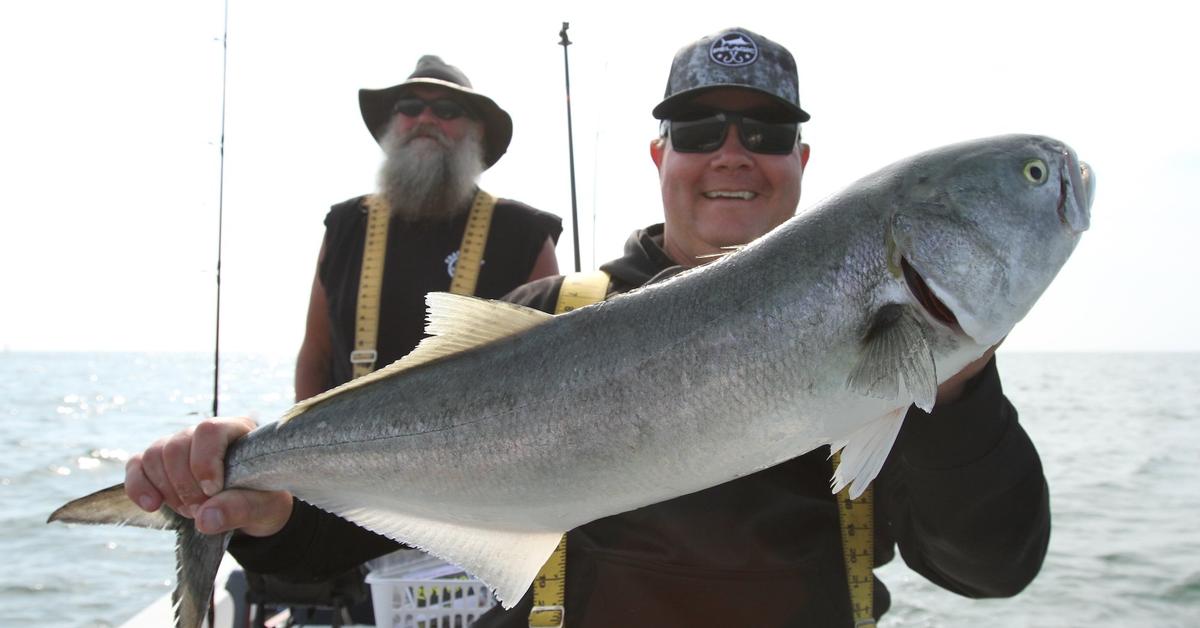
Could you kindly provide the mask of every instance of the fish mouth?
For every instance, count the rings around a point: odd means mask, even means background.
[[[953,329],[961,329],[956,316],[950,308],[935,295],[927,283],[905,258],[901,256],[900,261],[905,281],[910,291],[924,310],[936,320]]]
[[[1087,230],[1090,224],[1090,209],[1095,190],[1095,174],[1086,162],[1080,161],[1071,149],[1064,149],[1062,171],[1059,178],[1060,184],[1057,213],[1060,220],[1073,234],[1079,234]]]

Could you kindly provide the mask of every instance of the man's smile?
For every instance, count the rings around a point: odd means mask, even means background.
[[[752,200],[758,196],[756,192],[745,190],[715,190],[703,192],[703,196],[708,199],[729,199]]]

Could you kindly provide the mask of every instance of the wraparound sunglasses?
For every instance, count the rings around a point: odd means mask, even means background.
[[[763,154],[782,155],[792,153],[799,139],[799,122],[789,122],[767,121],[739,113],[719,111],[698,117],[685,116],[679,119],[662,120],[661,127],[663,136],[670,138],[672,147],[676,152],[693,153],[703,153],[714,152],[723,145],[730,123],[738,127],[738,136],[743,146],[751,152]]]

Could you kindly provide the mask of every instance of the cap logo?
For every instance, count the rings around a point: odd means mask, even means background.
[[[749,65],[758,59],[758,48],[754,41],[748,36],[740,32],[734,31],[728,33],[713,41],[710,47],[709,53],[712,61],[718,64],[729,67],[737,67]]]

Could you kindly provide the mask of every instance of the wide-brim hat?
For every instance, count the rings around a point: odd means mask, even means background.
[[[455,93],[468,108],[482,120],[484,128],[484,167],[491,167],[506,151],[512,138],[512,121],[510,116],[490,98],[474,90],[471,83],[464,73],[456,67],[445,63],[439,56],[425,55],[420,58],[415,69],[405,82],[383,89],[359,89],[360,110],[365,124],[378,143],[385,134],[392,116],[394,103],[409,92],[414,85],[430,85],[445,88]]]
[[[688,102],[705,92],[720,88],[737,88],[755,91],[769,96],[791,115],[796,122],[807,122],[811,116],[800,107],[797,66],[792,54],[783,46],[745,28],[731,28],[703,37],[679,50],[673,60],[663,100],[651,111],[656,119],[666,119],[687,106]]]

